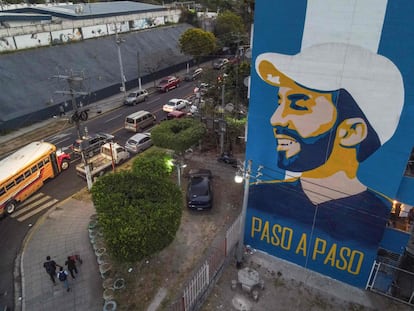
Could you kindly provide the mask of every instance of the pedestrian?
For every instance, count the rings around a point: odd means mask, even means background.
[[[75,279],[74,271],[76,274],[78,273],[74,256],[68,256],[66,261],[65,264],[67,267],[73,279]]]
[[[68,293],[70,290],[70,289],[67,276],[68,276],[68,272],[61,267],[58,273],[57,274],[58,279],[62,282],[63,282],[65,287]]]
[[[46,258],[46,262],[44,262],[43,266],[46,270],[46,271],[49,275],[54,285],[56,285],[55,277],[56,273],[56,266],[61,267],[60,265],[56,264],[57,263],[53,260],[51,260],[50,256],[47,256]]]

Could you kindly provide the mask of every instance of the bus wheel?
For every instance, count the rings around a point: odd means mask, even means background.
[[[61,164],[61,170],[63,171],[68,169],[69,167],[69,161],[67,160],[63,160]]]
[[[10,201],[12,202],[7,203],[6,208],[6,210],[8,214],[12,214],[15,210],[16,206],[16,202],[14,201]]]

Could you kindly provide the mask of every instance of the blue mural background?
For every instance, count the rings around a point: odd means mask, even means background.
[[[255,10],[250,100],[248,122],[248,143],[245,158],[253,161],[252,176],[264,180],[283,179],[285,172],[277,167],[276,150],[276,142],[270,127],[269,120],[277,103],[277,88],[262,81],[254,69],[254,62],[259,53],[274,52],[292,55],[300,52],[304,31],[306,11],[308,2],[303,0],[288,1],[275,0],[273,1],[257,1]],[[414,14],[414,2],[407,0],[388,1],[377,53],[383,55],[392,61],[399,69],[403,77],[405,93],[404,106],[395,135],[373,155],[359,166],[358,177],[363,184],[382,193],[390,198],[414,205],[414,178],[404,177],[404,172],[414,141],[414,131],[411,125],[414,115],[413,98],[414,94],[413,85],[414,76],[412,55],[414,55],[414,30],[411,19]],[[275,247],[257,234],[252,237],[252,217],[258,217],[272,224],[279,224],[283,227],[291,228],[295,233],[305,233],[309,238],[311,234],[310,228],[288,219],[284,219],[250,208],[254,202],[249,202],[246,221],[245,242],[253,247],[359,287],[365,286],[377,249],[376,247],[367,247],[363,249],[365,257],[360,272],[357,276],[341,271],[326,264],[325,259],[321,257],[313,260],[286,250],[280,247]],[[402,250],[406,241],[406,235],[398,236],[387,231],[380,246],[391,249]],[[330,245],[339,243],[324,232],[314,231],[312,236],[322,238]],[[347,248],[360,247],[347,240]],[[296,244],[300,235],[294,235],[292,244]],[[263,171],[260,166],[266,167],[266,173],[256,174]],[[309,249],[314,248],[311,243]]]

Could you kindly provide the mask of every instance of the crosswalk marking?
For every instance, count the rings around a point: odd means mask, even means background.
[[[36,214],[52,206],[58,202],[58,200],[51,197],[40,192],[38,192],[29,198],[19,205],[19,209],[17,211],[10,215],[10,217],[15,218],[17,221],[22,222]]]
[[[29,218],[43,210],[50,207],[51,206],[55,204],[55,203],[59,201],[57,199],[53,199],[52,201],[47,202],[47,203],[42,205],[38,208],[34,210],[33,210],[29,213],[17,219],[20,223],[21,222]]]

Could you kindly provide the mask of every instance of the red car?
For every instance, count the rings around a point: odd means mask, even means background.
[[[162,78],[157,87],[158,90],[162,92],[167,92],[172,89],[179,87],[180,83],[180,79],[174,76],[169,76],[164,78]]]

